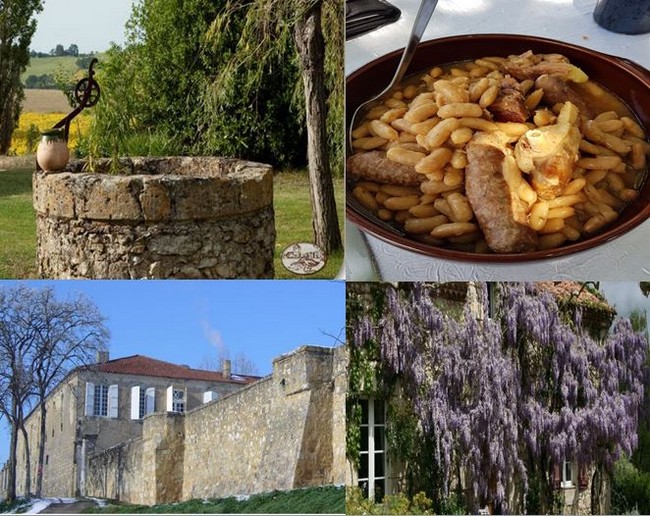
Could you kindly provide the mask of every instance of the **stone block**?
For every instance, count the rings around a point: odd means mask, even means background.
[[[103,221],[137,221],[143,218],[138,200],[132,188],[133,178],[116,176],[108,176],[95,183],[88,193],[83,210],[78,213],[81,218]]]
[[[143,217],[146,222],[160,221],[169,219],[171,212],[171,198],[165,186],[161,181],[155,180],[149,180],[145,178],[142,183],[143,188],[139,198],[142,210]]]

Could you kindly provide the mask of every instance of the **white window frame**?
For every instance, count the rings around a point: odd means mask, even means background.
[[[86,393],[84,414],[87,416],[110,418],[114,419],[118,418],[119,393],[119,389],[118,385],[95,384],[91,382],[86,382]]]
[[[108,408],[108,396],[109,386],[104,384],[96,384],[94,387],[95,390],[94,395],[94,402],[92,415],[102,417],[108,417],[109,413]]]
[[[167,388],[167,412],[183,413],[187,411],[187,391],[185,388],[172,385]],[[181,399],[175,395],[180,392],[183,394]]]
[[[133,386],[131,389],[131,420],[141,420],[147,415],[153,413],[155,410],[155,387],[145,388],[141,386]]]
[[[576,472],[574,466],[573,462],[565,459],[561,464],[561,479],[560,488],[575,488],[576,485],[574,480]],[[567,470],[570,473],[567,476]]]
[[[368,411],[368,419],[367,423],[362,422],[361,427],[368,427],[368,442],[367,451],[360,451],[360,463],[365,460],[367,463],[368,477],[359,477],[357,483],[360,487],[367,482],[368,488],[368,498],[377,501],[381,500],[376,500],[375,485],[377,481],[383,481],[384,492],[384,496],[387,494],[386,489],[387,485],[386,434],[386,406],[384,400],[377,400],[383,402],[384,411],[383,418],[383,423],[377,423],[375,415],[375,398],[365,398],[360,401],[367,403]],[[377,476],[375,469],[375,455],[383,455],[383,476]],[[383,428],[383,443],[375,443],[375,430],[378,428]]]

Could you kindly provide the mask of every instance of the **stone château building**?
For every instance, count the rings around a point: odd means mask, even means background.
[[[231,374],[228,360],[221,372],[205,371],[137,355],[113,360],[104,355],[95,364],[74,369],[47,397],[45,456],[43,470],[43,496],[95,496],[145,504],[180,501],[191,498],[234,495],[344,482],[345,460],[345,354],[342,348],[335,349],[305,346],[275,359],[272,374],[264,378]],[[27,417],[26,426],[29,437],[32,487],[35,479],[40,419],[38,407]],[[18,442],[17,494],[25,494],[26,470],[24,441]]]

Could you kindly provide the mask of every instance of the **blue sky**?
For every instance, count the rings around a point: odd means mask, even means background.
[[[37,30],[32,40],[31,49],[42,52],[48,52],[60,43],[67,49],[72,42],[78,45],[80,52],[101,51],[107,50],[112,42],[124,44],[124,27],[131,14],[132,0],[112,0],[108,1],[88,0],[44,0],[44,10],[36,16],[37,24]]]
[[[106,325],[111,332],[110,349],[111,358],[140,354],[167,361],[197,367],[204,357],[216,356],[220,347],[225,346],[233,358],[240,353],[246,354],[263,376],[271,372],[273,358],[303,345],[335,346],[345,324],[345,284],[339,281],[308,280],[294,281],[281,280],[203,281],[71,281],[24,281],[31,287],[52,286],[61,299],[82,293],[93,302],[107,318]],[[0,465],[7,459],[9,440],[6,421],[0,421]],[[0,281],[0,288],[10,288],[20,282]]]

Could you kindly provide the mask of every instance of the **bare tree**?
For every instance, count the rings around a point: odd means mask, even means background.
[[[105,319],[94,304],[82,296],[66,301],[57,300],[51,288],[32,292],[32,303],[35,309],[33,319],[25,323],[32,325],[35,333],[35,352],[33,365],[36,400],[40,411],[40,432],[36,489],[36,496],[41,496],[47,411],[45,400],[51,389],[61,381],[71,368],[92,362],[97,351],[106,349],[109,333],[104,324]]]
[[[0,290],[0,414],[6,418],[11,428],[8,477],[7,500],[12,502],[16,497],[16,473],[18,434],[21,429],[24,433],[24,408],[35,391],[31,373],[28,368],[33,344],[33,335],[21,323],[21,311],[26,308],[21,292],[26,289],[20,288],[12,291]],[[27,491],[31,490],[29,473],[27,471]],[[28,452],[28,443],[25,448]],[[29,461],[29,452],[26,459]]]
[[[224,360],[231,360],[232,372],[236,374],[255,376],[259,375],[259,371],[252,360],[247,355],[242,352],[239,352],[234,359],[231,359],[230,351],[225,346],[221,346],[216,356],[204,355],[197,367],[201,369],[213,371],[222,371]]]
[[[29,446],[24,425],[23,410],[28,401],[33,401],[38,407],[40,418],[38,460],[36,483],[36,495],[40,496],[42,488],[42,477],[47,416],[46,397],[73,367],[91,362],[96,351],[106,349],[109,333],[104,324],[104,318],[95,305],[81,295],[67,300],[57,300],[53,288],[33,289],[22,286],[7,293],[0,289],[0,299],[7,299],[6,303],[0,303],[0,324],[1,334],[0,347],[9,354],[21,352],[22,369],[6,363],[5,357],[0,357],[0,370],[6,371],[10,383],[23,376],[22,370],[29,375],[29,380],[24,380],[26,387],[21,391],[22,398],[15,397],[15,414],[9,417],[9,411],[3,411],[12,425],[12,438],[21,429],[27,446]],[[10,482],[13,475],[13,494],[15,498],[15,487],[16,451],[14,442],[13,461],[10,454]]]

